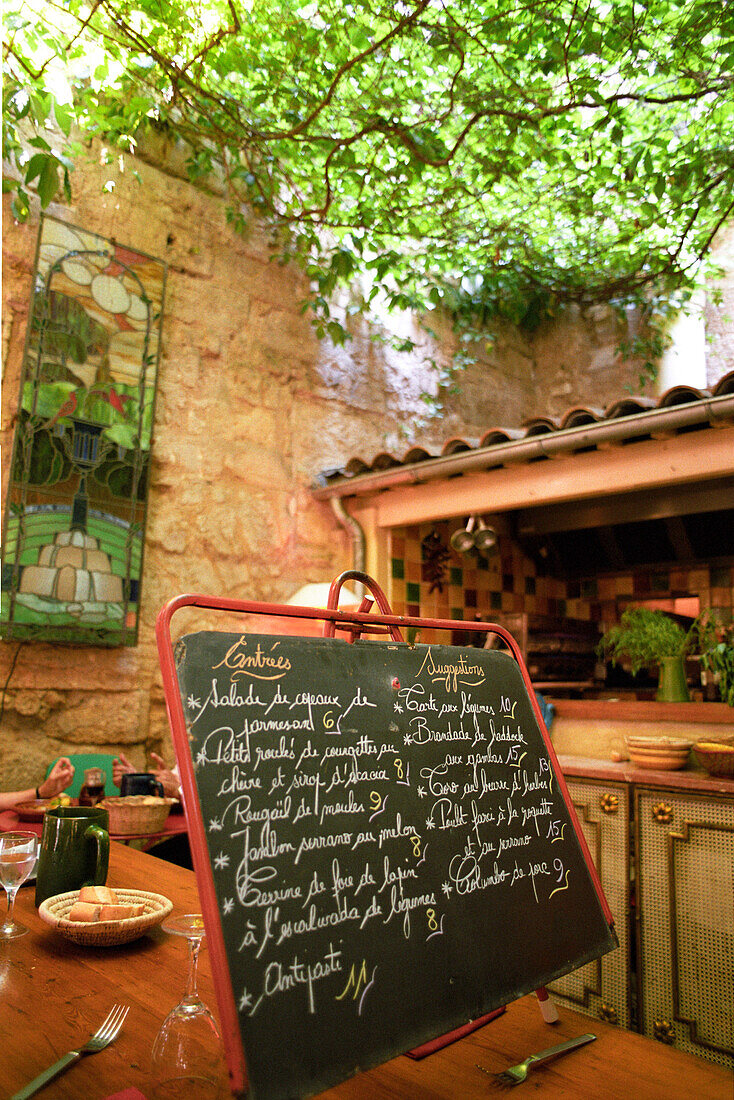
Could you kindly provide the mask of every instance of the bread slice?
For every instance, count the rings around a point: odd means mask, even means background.
[[[76,901],[70,909],[67,919],[72,921],[85,922],[95,922],[100,920],[101,911],[103,907],[101,905],[88,902]]]
[[[105,886],[85,886],[80,889],[78,901],[99,904],[117,904],[117,896],[114,890]]]
[[[146,910],[143,904],[132,905],[128,904],[108,904],[101,906],[99,920],[119,920],[142,916]]]

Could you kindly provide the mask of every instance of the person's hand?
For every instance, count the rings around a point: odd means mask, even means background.
[[[48,776],[38,787],[38,792],[41,798],[52,798],[68,787],[72,781],[75,770],[69,759],[64,756],[57,760]]]
[[[112,775],[113,783],[118,787],[120,787],[123,774],[135,773],[136,767],[128,760],[122,752],[118,756],[114,758],[112,768]]]
[[[164,760],[155,752],[151,752],[150,755],[154,765],[154,773],[157,779],[162,785],[164,789],[164,795],[167,797],[180,798],[180,781],[177,775],[167,767]]]

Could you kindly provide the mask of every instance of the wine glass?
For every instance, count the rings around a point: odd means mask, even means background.
[[[188,972],[184,994],[165,1019],[154,1042],[152,1053],[152,1068],[154,1083],[153,1096],[158,1100],[192,1097],[202,1100],[213,1100],[224,1095],[223,1086],[224,1079],[221,1041],[213,1015],[199,997],[197,990],[197,971],[198,957],[204,938],[204,924],[201,914],[185,914],[170,919],[161,926],[165,932],[186,937],[189,947]]]
[[[6,918],[0,928],[0,942],[16,938],[26,934],[28,929],[13,922],[13,909],[17,890],[34,868],[37,856],[38,839],[35,833],[28,831],[13,831],[0,834],[0,881],[5,889],[8,900]]]

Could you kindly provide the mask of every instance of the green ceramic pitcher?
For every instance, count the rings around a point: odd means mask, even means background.
[[[660,659],[659,681],[656,696],[656,701],[673,702],[689,702],[690,698],[686,680],[684,657],[664,657]]]
[[[107,809],[96,807],[58,807],[47,810],[44,817],[37,871],[35,902],[37,906],[50,897],[88,885],[102,885],[106,882],[109,858],[109,815]]]

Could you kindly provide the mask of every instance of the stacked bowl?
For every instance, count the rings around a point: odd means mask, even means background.
[[[684,768],[688,764],[689,755],[693,742],[682,738],[662,737],[656,737],[648,735],[626,735],[625,740],[630,759],[633,763],[642,768],[660,770],[676,770]]]

